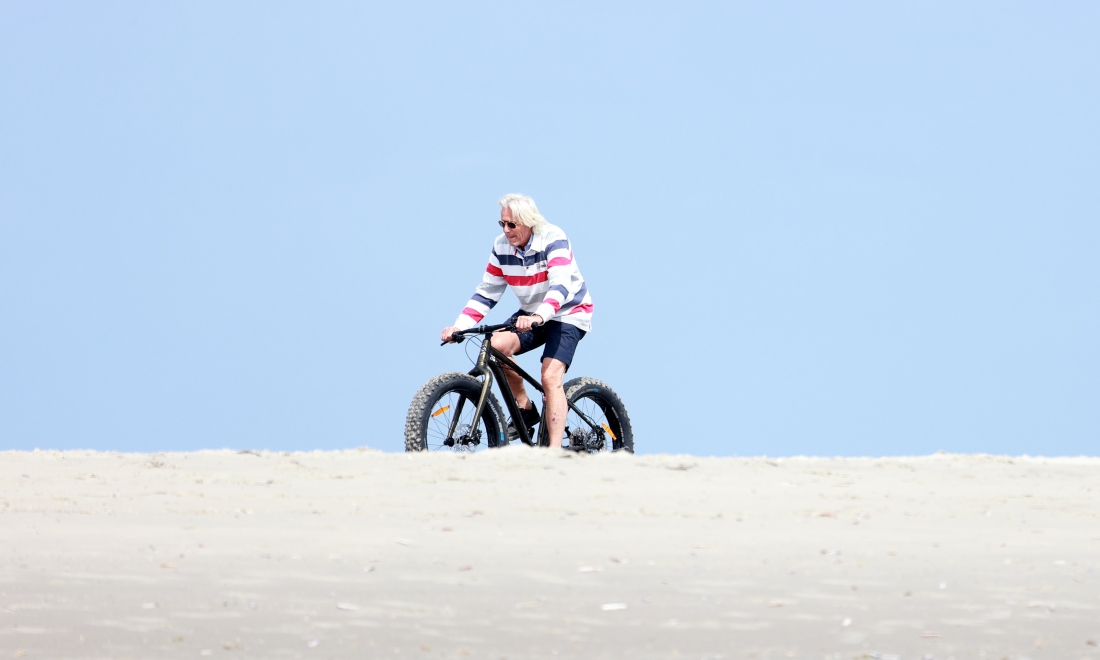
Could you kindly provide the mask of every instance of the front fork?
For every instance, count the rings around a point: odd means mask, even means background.
[[[459,398],[454,415],[453,415],[444,445],[448,447],[453,447],[455,443],[454,435],[466,400],[465,397],[459,396]]]
[[[478,432],[477,427],[493,383],[492,371],[487,366],[487,355],[490,342],[487,337],[482,346],[475,368],[471,371],[471,375],[480,375],[484,377],[482,388],[478,398],[470,434],[475,436],[474,440],[481,441],[476,436]],[[445,444],[452,447],[455,443],[454,436],[466,398],[460,396],[455,415],[452,419]]]

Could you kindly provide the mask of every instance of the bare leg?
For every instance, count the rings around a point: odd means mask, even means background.
[[[552,358],[544,358],[542,365],[542,383],[546,396],[546,407],[545,416],[550,446],[560,448],[562,444],[568,406],[563,388],[563,380],[566,369],[565,362]]]
[[[514,333],[501,331],[493,334],[491,338],[491,346],[511,359],[521,347],[518,336]],[[504,372],[510,388],[520,409],[528,407],[529,399],[525,389],[523,378],[517,373],[505,367]]]

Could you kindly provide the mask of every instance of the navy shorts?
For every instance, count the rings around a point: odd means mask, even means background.
[[[523,354],[544,345],[542,359],[551,358],[562,361],[566,366],[567,371],[573,359],[576,348],[581,339],[585,336],[586,332],[570,324],[566,324],[558,321],[549,321],[532,330],[517,333],[522,347],[515,355]],[[528,315],[521,310],[514,313],[507,322],[514,322],[519,316]]]

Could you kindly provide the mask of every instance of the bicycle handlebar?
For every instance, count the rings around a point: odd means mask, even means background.
[[[451,343],[457,344],[462,342],[466,335],[484,335],[491,334],[499,330],[516,331],[516,327],[514,323],[503,323],[505,324],[487,325],[483,325],[463,330],[456,331],[452,333],[450,341],[445,341],[441,342],[441,346]],[[537,328],[542,324],[536,323],[532,323],[531,329]]]

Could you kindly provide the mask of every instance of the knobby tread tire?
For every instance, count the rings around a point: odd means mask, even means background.
[[[469,400],[466,405],[475,406],[483,383],[472,376],[459,372],[447,372],[434,377],[421,387],[412,400],[407,415],[405,431],[406,452],[428,451],[427,437],[430,414],[441,397],[450,392],[459,392],[467,396]],[[486,447],[499,447],[507,444],[506,423],[499,404],[492,391],[489,391],[482,414],[486,429]]]
[[[624,450],[630,453],[634,453],[634,442],[631,424],[626,408],[618,394],[603,382],[594,378],[580,377],[568,381],[564,386],[566,398],[571,402],[576,403],[578,399],[588,398],[596,401],[603,411],[618,438],[613,441],[613,451]]]

